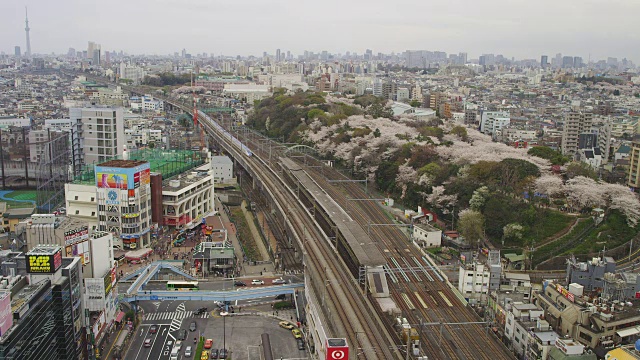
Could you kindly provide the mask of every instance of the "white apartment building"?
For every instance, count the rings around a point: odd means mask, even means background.
[[[505,337],[511,341],[511,345],[513,349],[520,358],[527,352],[530,341],[530,332],[533,332],[536,327],[540,327],[541,330],[547,331],[551,330],[549,325],[545,320],[540,320],[540,316],[544,314],[543,310],[538,308],[533,304],[527,304],[516,302],[511,305],[511,311],[507,312],[507,316],[505,324]]]
[[[91,230],[96,230],[98,226],[96,190],[95,183],[88,184],[70,183],[65,184],[65,204],[67,216],[85,221]]]
[[[239,99],[244,99],[248,103],[252,103],[256,100],[261,100],[265,98],[270,97],[272,94],[270,85],[246,84],[224,84],[223,95],[230,96]]]
[[[123,62],[120,65],[119,71],[120,79],[128,79],[132,80],[135,85],[140,84],[146,75],[145,70],[141,67],[135,65],[127,64]]]
[[[151,142],[158,144],[162,143],[163,140],[162,131],[158,129],[142,129],[137,127],[130,129],[125,129],[125,136],[127,148],[129,150],[137,148],[137,147],[146,146]]]
[[[592,126],[593,114],[589,112],[572,111],[565,116],[565,120],[563,128],[561,150],[562,148],[562,154],[573,157],[578,151],[579,134],[590,132]]]
[[[109,88],[99,88],[97,92],[93,92],[91,96],[92,101],[98,103],[102,105],[115,106],[122,106],[126,105],[128,98],[127,93],[122,91],[121,87],[118,85],[115,89]]]
[[[164,111],[164,101],[156,99],[151,96],[146,95],[141,97],[134,96],[129,99],[130,105],[132,110],[141,111],[145,112],[148,111],[160,112]]]
[[[80,144],[84,155],[83,164],[96,164],[110,159],[119,154],[123,153],[125,144],[123,112],[123,108],[95,107],[89,108],[74,108],[70,109],[70,117],[72,121],[80,121],[82,124],[82,140]]]
[[[205,164],[189,174],[185,174],[178,178],[173,180],[169,180],[168,186],[163,186],[162,192],[163,198],[163,214],[164,224],[173,227],[190,229],[202,223],[202,219],[214,211],[214,179],[211,168],[211,164]]]
[[[31,125],[31,120],[28,118],[10,118],[6,119],[0,119],[0,127],[7,127],[11,126],[20,127],[30,127]]]
[[[465,264],[459,267],[458,289],[465,298],[470,299],[480,299],[485,298],[489,292],[490,271],[487,265],[473,262],[475,263]]]
[[[503,142],[512,143],[516,141],[523,141],[528,142],[537,141],[537,130],[531,130],[517,129],[509,127],[506,127],[501,130],[502,140]]]
[[[482,132],[489,135],[494,135],[504,127],[510,124],[510,113],[507,111],[482,111],[481,117],[480,130]]]
[[[413,228],[413,238],[416,243],[423,247],[436,247],[441,246],[442,238],[442,231],[428,224],[416,224]]]
[[[213,172],[214,183],[228,183],[234,178],[233,167],[233,161],[229,157],[225,156],[212,156],[211,165]]]

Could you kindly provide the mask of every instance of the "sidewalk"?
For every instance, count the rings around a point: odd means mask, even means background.
[[[255,224],[254,218],[252,213],[246,209],[246,201],[242,201],[241,208],[253,236],[253,238],[259,250],[261,257],[263,261],[269,261],[270,257],[268,252],[266,248],[260,232],[257,228]]]

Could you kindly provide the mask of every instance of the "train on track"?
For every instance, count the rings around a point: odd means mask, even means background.
[[[220,132],[223,136],[227,138],[235,145],[242,150],[243,153],[248,156],[252,156],[253,154],[251,150],[238,139],[229,132],[219,124],[208,116],[204,111],[198,110],[198,115],[199,119],[205,120],[205,125],[209,127],[213,127],[216,131]]]

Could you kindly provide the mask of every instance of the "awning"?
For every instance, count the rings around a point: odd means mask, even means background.
[[[117,322],[121,322],[125,315],[125,313],[121,311],[120,310],[116,317],[115,321]]]
[[[637,326],[633,327],[627,328],[617,331],[616,334],[622,338],[638,334],[640,333],[640,326]]]
[[[127,260],[139,260],[151,254],[153,250],[152,249],[144,248],[146,249],[141,249],[133,251],[130,251],[125,254]]]

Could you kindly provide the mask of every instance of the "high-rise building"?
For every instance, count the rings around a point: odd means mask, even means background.
[[[76,50],[73,48],[69,48],[68,51],[67,56],[71,58],[76,57]]]
[[[41,245],[26,253],[24,260],[27,276],[19,275],[15,265],[11,270],[19,276],[10,276],[11,282],[6,295],[0,294],[0,358],[9,360],[30,359],[73,359],[86,358],[82,353],[87,346],[82,337],[83,331],[81,288],[82,281],[81,262],[77,257],[63,258],[61,246],[55,245]]]
[[[82,149],[83,157],[83,164],[89,165],[103,162],[123,153],[125,141],[123,112],[122,108],[100,107],[92,107],[88,108],[71,108],[69,112],[72,124],[77,124],[78,119],[82,125],[82,134],[80,143],[78,147]]]
[[[561,149],[563,154],[572,157],[577,153],[578,149],[580,134],[590,132],[592,122],[593,114],[590,112],[576,111],[572,111],[565,116],[565,120],[563,128],[562,141]]]
[[[16,57],[20,57],[21,55],[21,50],[20,46],[15,46],[14,49],[14,54]]]
[[[94,51],[96,48],[97,44],[91,41],[88,42],[87,53],[87,58],[90,59],[93,57]]]
[[[540,66],[544,69],[545,68],[548,66],[548,56],[546,55],[542,55],[541,58]]]
[[[629,187],[633,188],[635,192],[640,192],[640,132],[636,132],[636,133],[633,139],[632,146],[629,159],[630,159],[629,169],[628,184]]]
[[[276,51],[275,61],[278,62],[282,61],[281,60],[281,51],[282,50],[278,49]]]
[[[564,56],[562,59],[562,68],[570,68],[574,67],[574,58],[570,56]]]
[[[114,237],[122,238],[123,248],[128,249],[145,248],[150,246],[151,213],[150,166],[149,162],[134,160],[112,160],[100,164],[95,167],[98,210],[98,230],[112,233]]]
[[[27,8],[25,7],[25,21],[26,27],[25,25],[26,39],[26,56],[29,57],[31,56],[30,33],[29,35],[30,28],[29,27],[28,17]]]
[[[458,60],[459,64],[463,65],[467,63],[468,59],[468,54],[465,52],[460,52],[458,55]]]
[[[582,57],[576,56],[573,59],[573,66],[576,68],[582,67],[583,63]]]

